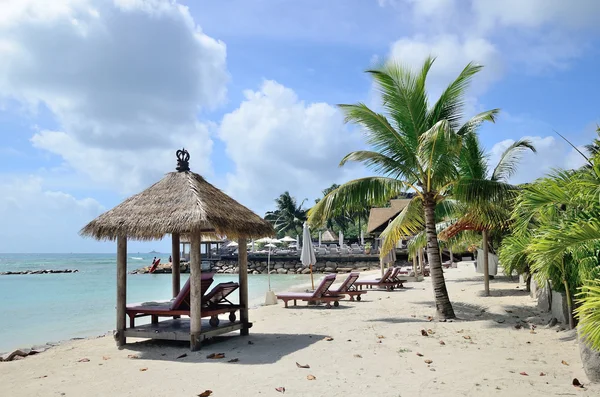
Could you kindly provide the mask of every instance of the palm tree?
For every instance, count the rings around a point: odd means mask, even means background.
[[[304,200],[298,205],[296,199],[290,195],[290,193],[286,191],[275,200],[277,210],[266,212],[265,219],[273,224],[275,229],[280,236],[288,232],[300,233],[304,223],[307,219],[307,210],[302,208],[306,199]]]
[[[485,121],[494,121],[498,109],[482,112],[462,125],[465,92],[472,78],[483,67],[469,63],[458,76],[443,92],[438,100],[430,107],[425,86],[427,75],[435,59],[427,58],[420,70],[416,72],[391,62],[377,69],[367,71],[373,79],[381,95],[384,114],[377,113],[362,103],[351,105],[339,105],[346,117],[346,121],[360,125],[372,150],[355,151],[343,158],[340,166],[351,160],[361,162],[380,175],[353,180],[346,183],[330,193],[309,211],[309,221],[317,226],[341,211],[380,205],[408,190],[412,190],[415,194],[410,203],[389,225],[381,256],[394,247],[392,242],[415,233],[425,226],[427,237],[427,249],[435,298],[437,315],[441,319],[456,318],[448,295],[443,274],[436,230],[435,206],[444,200],[449,190],[459,177],[459,162],[463,137],[473,132]]]
[[[530,141],[525,139],[519,140],[510,145],[501,155],[498,163],[490,173],[487,159],[476,134],[470,133],[465,138],[459,167],[461,179],[453,193],[454,198],[466,205],[462,216],[456,223],[468,227],[472,230],[481,230],[482,236],[484,283],[485,295],[489,297],[489,247],[488,234],[490,230],[503,229],[507,226],[510,215],[510,207],[518,187],[509,184],[508,180],[513,176],[524,152],[529,150],[535,153],[536,149]],[[492,199],[490,200],[490,192],[494,192]],[[460,229],[460,226],[454,230]]]

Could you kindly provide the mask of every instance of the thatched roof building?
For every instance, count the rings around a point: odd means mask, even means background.
[[[81,234],[99,239],[115,240],[119,234],[135,240],[147,240],[160,239],[169,234],[176,233],[183,235],[199,232],[204,235],[225,235],[230,238],[241,236],[248,238],[259,238],[276,234],[271,224],[209,183],[201,176],[188,170],[186,171],[169,173],[161,180],[140,193],[133,196],[89,223],[81,230]]]
[[[209,183],[203,177],[189,170],[189,153],[184,149],[177,151],[178,165],[175,172],[168,173],[163,179],[96,218],[84,227],[80,233],[101,240],[117,240],[117,320],[115,336],[118,346],[124,346],[127,337],[147,338],[189,341],[191,350],[199,349],[201,341],[209,337],[238,330],[245,336],[251,326],[248,316],[247,239],[274,235],[275,231],[269,223]],[[167,308],[146,306],[135,309],[126,305],[127,265],[127,240],[160,240],[169,233],[172,237],[172,281],[174,302],[189,302],[189,308],[182,306]],[[202,240],[208,236],[225,236],[237,239],[240,245],[238,258],[239,266],[239,284],[228,283],[230,290],[239,288],[239,305],[222,305],[210,309],[202,305],[204,293],[201,265],[202,257],[201,250]],[[190,243],[190,286],[180,291],[180,241],[182,237]],[[152,315],[151,324],[134,327],[134,319],[141,315]],[[230,325],[219,326],[218,315],[230,311]],[[211,316],[210,330],[203,329],[202,318]],[[126,315],[130,316],[130,326],[126,327]],[[240,312],[240,320],[236,320],[235,311]],[[171,319],[158,322],[160,316]],[[186,320],[180,316],[190,316]]]
[[[367,228],[368,233],[379,235],[385,228],[391,220],[392,220],[407,206],[411,199],[394,199],[390,201],[390,207],[376,208],[371,208]]]

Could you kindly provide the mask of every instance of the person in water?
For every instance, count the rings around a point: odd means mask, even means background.
[[[152,265],[154,265],[157,259],[155,256],[152,262]]]
[[[169,263],[173,262],[172,261],[172,257],[170,254],[169,259]]]

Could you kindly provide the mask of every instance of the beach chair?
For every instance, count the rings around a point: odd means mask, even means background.
[[[404,282],[408,282],[408,279],[404,277],[402,267],[394,267],[394,269],[392,273],[389,278],[390,281],[396,282],[396,288],[402,288]]]
[[[213,273],[205,274],[203,272],[201,284],[202,301],[201,316],[203,318],[210,317],[210,325],[214,327],[218,326],[219,322],[218,315],[221,314],[229,313],[229,320],[233,323],[236,319],[235,311],[239,310],[242,306],[232,304],[227,298],[230,294],[239,288],[239,284],[230,282],[217,284],[208,294],[206,293],[213,281]],[[160,317],[171,317],[190,316],[190,284],[189,279],[175,299],[170,301],[158,302],[151,302],[127,305],[126,312],[130,319],[130,328],[135,328],[135,319],[139,317],[151,316],[151,323],[157,324]]]
[[[329,289],[328,294],[335,295],[347,295],[350,297],[350,301],[354,301],[356,296],[356,301],[361,301],[361,295],[367,293],[367,291],[361,291],[356,288],[355,283],[359,276],[359,272],[351,272],[341,285],[336,289]]]
[[[361,291],[364,287],[371,288],[375,287],[384,288],[391,291],[398,285],[397,281],[390,279],[390,278],[394,272],[394,268],[390,267],[384,274],[384,276],[378,279],[366,280],[360,280],[355,282],[355,284]]]
[[[277,294],[277,298],[283,300],[286,308],[288,307],[288,303],[291,299],[296,307],[298,300],[310,302],[314,301],[319,302],[325,302],[327,308],[331,308],[331,301],[335,307],[339,306],[339,302],[345,295],[340,295],[328,294],[329,287],[332,285],[336,277],[335,273],[324,277],[318,287],[311,293],[301,293],[289,292]]]

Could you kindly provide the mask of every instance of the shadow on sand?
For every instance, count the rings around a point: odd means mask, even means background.
[[[125,349],[136,355],[139,360],[146,360],[172,361],[186,363],[219,363],[225,365],[257,365],[274,363],[286,356],[316,343],[329,343],[325,339],[327,335],[315,334],[271,334],[257,333],[244,337],[232,333],[231,337],[227,335],[214,338],[207,342],[203,343],[200,351],[194,352],[189,351],[189,343],[180,341],[146,340],[128,344]],[[224,353],[225,357],[221,359],[208,359],[207,355],[212,353]],[[238,359],[234,362],[228,361]]]

